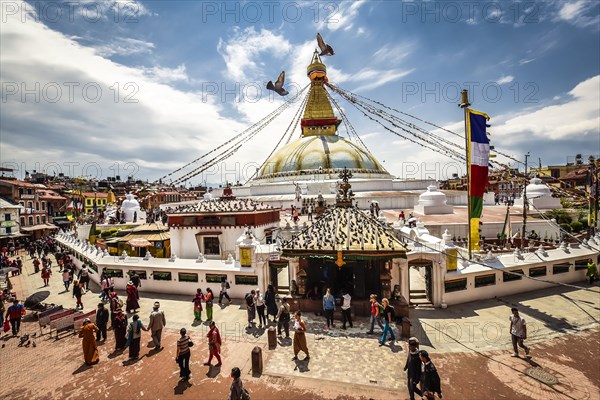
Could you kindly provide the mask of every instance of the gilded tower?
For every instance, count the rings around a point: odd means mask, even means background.
[[[315,50],[311,63],[307,68],[307,75],[311,81],[311,86],[306,107],[301,122],[302,136],[327,136],[336,135],[337,128],[341,121],[335,115],[325,89],[323,86],[327,81],[326,66],[323,64],[317,51]]]

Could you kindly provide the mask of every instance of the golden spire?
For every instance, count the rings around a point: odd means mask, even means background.
[[[341,121],[335,115],[323,85],[328,82],[326,71],[326,67],[322,62],[317,50],[315,50],[311,63],[307,68],[307,74],[311,81],[311,87],[307,103],[301,123],[303,137],[304,136],[336,135],[337,127]]]

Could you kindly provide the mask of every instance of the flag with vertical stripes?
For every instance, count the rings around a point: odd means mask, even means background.
[[[487,114],[474,110],[468,109],[467,121],[468,149],[468,158],[467,156],[469,178],[470,214],[469,226],[470,224],[471,242],[469,245],[471,250],[479,250],[479,225],[483,207],[483,195],[488,182],[488,167],[490,151],[490,145],[486,130],[487,122],[490,118]]]

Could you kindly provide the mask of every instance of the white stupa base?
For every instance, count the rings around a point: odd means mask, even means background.
[[[448,214],[453,214],[453,206],[447,205],[417,205],[416,205],[413,210],[423,215]]]
[[[529,199],[528,197],[528,201],[533,207],[529,208],[534,210],[537,209],[543,210],[552,209],[563,209],[560,199],[551,197],[540,197],[542,198]],[[524,199],[520,198],[515,200],[514,207],[523,209],[523,200]]]

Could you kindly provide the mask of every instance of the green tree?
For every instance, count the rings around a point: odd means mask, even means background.
[[[544,216],[547,218],[554,219],[556,220],[558,224],[568,224],[572,222],[572,218],[570,214],[565,210],[561,209],[554,209],[545,213]]]

